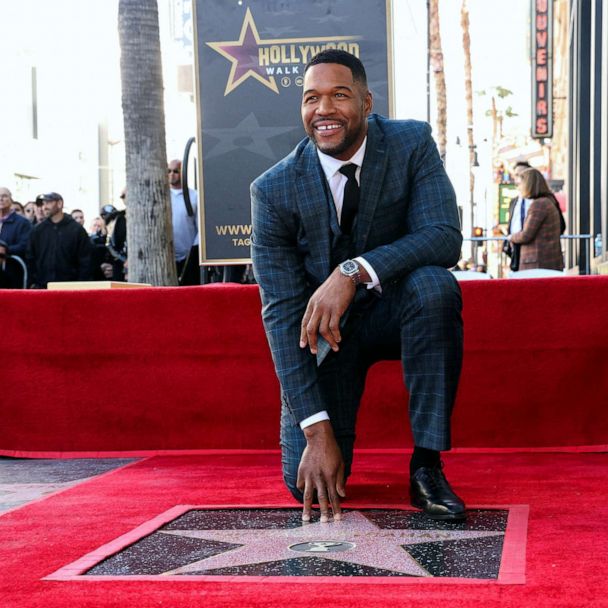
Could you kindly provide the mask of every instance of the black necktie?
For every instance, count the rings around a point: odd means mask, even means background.
[[[521,201],[520,213],[521,225],[521,230],[523,230],[526,213],[525,210],[525,203],[526,199],[522,198]]]
[[[353,222],[359,206],[360,189],[355,176],[358,165],[350,163],[342,166],[339,171],[348,178],[345,185],[340,225],[341,229],[344,234],[350,234]]]

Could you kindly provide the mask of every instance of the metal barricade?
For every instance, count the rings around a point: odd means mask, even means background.
[[[7,260],[11,260],[17,263],[21,270],[23,279],[22,286],[23,289],[27,289],[28,274],[26,265],[22,258],[16,255],[9,255]]]
[[[579,234],[571,235],[565,234],[560,236],[560,240],[564,240],[566,241],[573,240],[586,241],[586,249],[584,259],[584,273],[580,273],[580,265],[579,268],[579,274],[590,275],[590,265],[593,254],[592,250],[594,237],[590,234]],[[503,242],[508,240],[506,236],[493,236],[491,237],[474,237],[464,238],[463,241],[475,243],[494,242]],[[478,251],[476,248],[474,261],[477,262]],[[505,254],[501,252],[501,265]]]

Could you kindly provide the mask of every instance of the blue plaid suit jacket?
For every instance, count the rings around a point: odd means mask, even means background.
[[[264,324],[284,400],[297,422],[327,408],[318,385],[316,359],[308,350],[299,348],[300,325],[309,297],[333,270],[330,266],[332,235],[330,224],[335,213],[314,144],[306,138],[285,158],[256,179],[251,186],[252,216],[252,258],[255,276],[261,291]],[[430,265],[450,267],[458,262],[462,240],[454,192],[439,156],[428,124],[414,120],[398,121],[371,114],[369,118],[366,151],[360,175],[361,191],[359,209],[354,231],[356,255],[362,255],[373,267],[383,285],[396,280],[417,268]]]

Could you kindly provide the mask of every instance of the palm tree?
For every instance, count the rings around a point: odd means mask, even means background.
[[[437,133],[438,147],[441,158],[445,165],[447,141],[447,98],[441,38],[440,31],[439,6],[439,0],[430,0],[429,11],[430,48],[429,49],[431,65],[433,69],[436,88],[437,108]]]
[[[177,285],[171,220],[165,137],[165,125],[158,11],[157,2],[152,0],[120,0],[118,22],[121,51],[122,104],[123,108],[126,157],[128,273],[130,282],[141,282],[156,285]]]
[[[471,230],[473,229],[474,223],[474,200],[475,178],[473,170],[475,163],[476,157],[473,128],[473,98],[472,75],[469,24],[469,15],[467,5],[467,0],[462,0],[461,11],[461,25],[463,37],[463,46],[464,54],[465,86],[467,121],[467,138],[469,150],[470,187],[470,214]]]

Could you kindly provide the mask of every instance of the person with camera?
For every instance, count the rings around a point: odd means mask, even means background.
[[[112,269],[111,276],[104,269],[104,275],[114,281],[125,282],[125,264],[127,260],[127,239],[126,216],[126,210],[119,210],[111,204],[103,206],[100,213],[101,217],[105,222],[107,229],[107,250],[109,253],[109,259],[105,262],[111,264]],[[120,198],[126,203],[126,191],[123,191]]]

